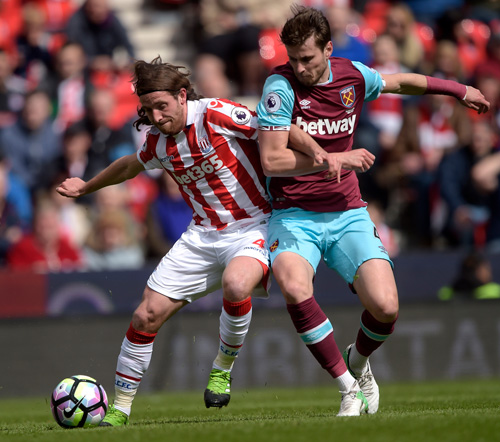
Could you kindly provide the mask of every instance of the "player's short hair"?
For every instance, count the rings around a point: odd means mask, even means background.
[[[293,5],[291,9],[293,13],[293,17],[289,18],[284,25],[280,34],[280,41],[286,46],[294,47],[302,45],[309,38],[313,35],[317,47],[324,49],[326,45],[331,39],[331,32],[329,23],[327,19],[321,11],[313,8],[297,5]]]
[[[134,76],[132,81],[134,86],[135,92],[139,97],[152,92],[163,91],[170,93],[172,96],[177,97],[181,89],[187,89],[187,100],[195,100],[203,97],[196,93],[189,79],[190,73],[184,66],[177,66],[169,63],[163,62],[159,55],[149,63],[141,60],[134,63]],[[138,130],[141,125],[152,125],[143,109],[139,107],[138,112],[139,119],[133,123],[134,127]]]

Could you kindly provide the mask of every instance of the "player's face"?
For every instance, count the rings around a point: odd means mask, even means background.
[[[182,131],[186,124],[187,109],[186,90],[182,88],[177,97],[166,91],[156,91],[140,96],[140,103],[151,123],[161,132],[166,135],[174,135]]]
[[[298,80],[305,86],[312,86],[319,83],[323,83],[327,81],[329,77],[328,60],[332,52],[332,43],[328,42],[324,49],[319,48],[316,44],[313,36],[310,36],[302,45],[296,46],[288,46],[286,47],[290,64],[291,65]]]

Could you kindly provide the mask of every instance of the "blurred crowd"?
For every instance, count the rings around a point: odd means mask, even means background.
[[[294,2],[322,9],[330,20],[335,55],[360,61],[382,73],[416,72],[454,80],[479,88],[492,105],[489,113],[480,116],[461,106],[453,97],[426,95],[413,98],[387,94],[366,105],[355,138],[355,147],[363,147],[375,153],[377,161],[369,172],[359,175],[362,191],[381,237],[392,258],[403,251],[419,249],[477,249],[500,254],[500,8],[495,2],[454,0],[418,0],[399,2],[384,0],[274,0],[148,0],[148,8],[175,12],[183,24],[183,34],[175,37],[194,49],[190,58],[180,61],[191,70],[197,91],[206,97],[226,97],[254,107],[270,70],[288,59],[277,35]],[[0,269],[32,269],[43,272],[140,268],[147,260],[162,257],[189,224],[192,213],[168,175],[141,173],[137,178],[77,200],[63,198],[54,190],[68,175],[87,180],[122,155],[133,153],[142,145],[146,135],[132,128],[139,104],[131,85],[131,67],[137,56],[128,30],[107,0],[0,0]]]

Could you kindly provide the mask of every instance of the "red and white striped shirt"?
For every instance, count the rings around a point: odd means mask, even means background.
[[[186,127],[179,133],[173,136],[166,136],[153,127],[150,131],[144,144],[138,152],[138,159],[146,169],[164,169],[178,182],[182,195],[193,211],[194,225],[220,230],[233,225],[239,225],[238,221],[251,219],[255,221],[266,219],[270,215],[271,209],[266,191],[265,178],[261,166],[257,140],[257,117],[255,113],[236,103],[221,99],[203,99],[188,102]]]

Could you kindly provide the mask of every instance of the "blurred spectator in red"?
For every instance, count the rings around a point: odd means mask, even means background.
[[[12,57],[5,51],[0,48],[0,130],[4,127],[11,125],[15,122],[24,104],[24,98],[28,89],[28,83],[22,78],[14,73],[14,67]]]
[[[403,104],[404,96],[395,94],[382,94],[377,100],[367,103],[369,118],[379,131],[379,135],[378,142],[383,150],[389,150],[394,146],[396,139],[400,132],[403,120]],[[399,52],[395,40],[389,35],[382,35],[377,38],[373,45],[373,53],[374,59],[373,68],[383,74],[393,74],[401,72],[408,72],[407,68],[400,63],[399,58]]]
[[[403,103],[409,100],[405,96],[394,94],[383,94],[376,100],[366,103],[361,114],[355,137],[355,145],[366,148],[376,156],[377,160],[370,170],[358,176],[363,195],[372,200],[379,200],[386,208],[388,196],[386,189],[380,187],[376,178],[379,169],[384,166],[385,159],[394,146],[403,122]],[[407,71],[406,67],[399,63],[399,51],[393,38],[386,33],[378,37],[373,45],[374,69],[381,73],[388,74]]]
[[[55,205],[60,216],[61,233],[74,245],[79,248],[83,246],[90,232],[91,226],[90,214],[91,210],[89,206],[85,204],[85,202],[78,199],[68,198],[63,197],[55,190],[58,184],[68,176],[62,174],[56,181],[46,195]]]
[[[58,36],[64,32],[67,22],[77,9],[77,5],[81,3],[76,0],[31,0],[37,4],[44,13],[46,20],[45,29],[54,36]]]
[[[18,60],[15,72],[27,80],[31,90],[36,88],[47,78],[52,74],[53,59],[52,54],[54,48],[52,35],[46,29],[46,18],[44,13],[36,3],[26,3],[22,8],[23,25],[20,33],[16,41],[16,47]]]
[[[36,204],[34,215],[32,233],[25,234],[18,242],[11,247],[7,255],[7,267],[12,270],[21,269],[31,269],[37,272],[52,272],[71,271],[82,268],[81,252],[61,233],[60,214],[55,204],[47,199],[39,199]]]
[[[186,229],[192,220],[193,216],[193,211],[183,198],[176,181],[168,174],[161,174],[158,179],[159,188],[159,192],[156,198],[150,205],[146,223],[147,231],[146,240],[148,255],[155,258],[164,256]]]
[[[144,253],[140,244],[137,226],[133,218],[124,209],[112,208],[106,208],[98,213],[92,225],[89,236],[83,249],[87,270],[104,270],[137,269],[142,267],[144,263]]]
[[[94,89],[103,89],[112,93],[114,105],[114,111],[108,117],[108,125],[113,129],[119,129],[126,125],[130,126],[131,122],[136,119],[137,113],[137,109],[140,104],[139,99],[134,92],[131,82],[132,76],[128,59],[117,59],[113,65],[102,65],[98,67],[94,65],[94,69],[90,70],[90,80]]]
[[[15,41],[22,28],[22,0],[0,0],[0,48],[4,49],[9,55],[14,56],[16,52]]]
[[[92,87],[86,72],[86,65],[87,61],[82,46],[76,43],[67,43],[55,54],[55,73],[42,84],[43,89],[48,91],[54,108],[54,114],[56,118],[56,123],[60,131],[63,131],[71,125],[84,119],[86,112],[86,107]]]
[[[347,58],[354,61],[358,61],[366,65],[370,65],[372,57],[370,46],[359,37],[359,26],[360,16],[347,4],[336,4],[326,9],[326,16],[329,21],[331,30],[333,47],[333,56]],[[354,31],[357,31],[357,36]]]
[[[10,163],[12,171],[17,175],[33,195],[36,190],[48,188],[53,181],[54,177],[57,173],[57,159],[61,154],[61,135],[55,130],[51,114],[51,105],[48,95],[42,91],[33,91],[27,95],[20,118],[12,125],[0,130],[0,142]]]
[[[68,41],[81,44],[88,58],[91,68],[100,68],[104,66],[108,67],[113,65],[115,57],[121,57],[124,51],[130,60],[134,58],[134,49],[129,39],[127,31],[110,7],[108,0],[86,0],[83,4],[71,17],[68,21],[66,29],[66,33]]]
[[[498,185],[498,180],[500,173],[500,154],[495,153],[496,135],[489,124],[485,121],[478,121],[473,126],[471,143],[451,153],[444,158],[440,167],[438,182],[441,195],[448,209],[448,219],[445,226],[444,234],[452,246],[482,246],[486,243],[496,242],[500,246],[500,191]]]
[[[478,64],[477,68],[476,75],[480,73],[485,74],[495,75],[497,78],[500,77],[500,32],[495,32],[497,33],[492,33],[487,45],[486,52],[487,50],[487,55],[485,60]]]
[[[424,48],[422,43],[417,34],[417,30],[415,20],[411,10],[404,2],[391,5],[387,13],[386,22],[386,27],[385,32],[394,38],[399,50],[399,56],[400,62],[412,71],[418,71],[421,64],[424,58]]]
[[[479,21],[465,18],[454,24],[454,32],[458,47],[460,57],[467,77],[472,77],[477,66],[483,62],[486,58],[486,47],[491,34],[490,28],[485,24]]]

